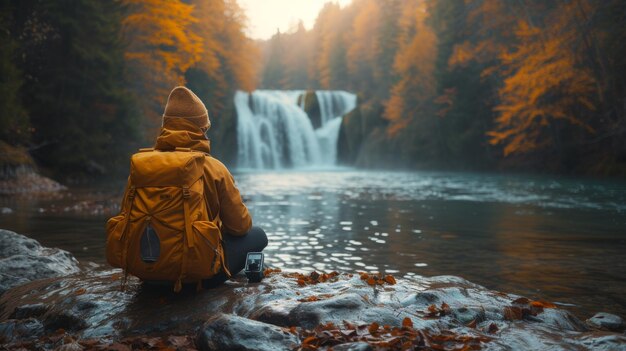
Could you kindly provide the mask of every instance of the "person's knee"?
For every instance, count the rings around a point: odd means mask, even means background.
[[[249,232],[249,236],[250,234],[254,235],[255,239],[255,243],[258,243],[259,252],[260,251],[265,248],[268,244],[268,240],[267,236],[265,232],[262,228],[254,226],[253,226]]]

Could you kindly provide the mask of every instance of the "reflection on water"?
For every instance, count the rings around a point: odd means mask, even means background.
[[[462,173],[400,172],[362,172],[344,170],[327,172],[241,173],[236,176],[239,187],[257,225],[266,229],[270,240],[266,260],[270,264],[290,270],[306,270],[381,271],[398,275],[458,275],[491,288],[554,301],[568,305],[583,317],[600,310],[626,315],[626,260],[622,259],[626,251],[626,184],[596,181],[525,176],[500,176]],[[103,262],[103,215],[80,216],[62,203],[80,200],[79,194],[69,200],[59,199],[20,204],[14,199],[3,199],[1,206],[17,207],[14,214],[0,216],[0,226],[30,235],[48,246],[58,246],[74,252],[79,259]],[[94,203],[108,210],[112,199],[118,202],[118,194],[98,193]],[[50,210],[50,204],[55,204],[57,212]]]

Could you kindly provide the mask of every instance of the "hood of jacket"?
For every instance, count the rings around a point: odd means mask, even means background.
[[[157,138],[155,148],[159,150],[172,150],[178,147],[189,148],[196,151],[204,152],[210,155],[210,142],[206,137],[202,129],[196,124],[194,122],[184,118],[170,117],[163,117],[163,125]]]

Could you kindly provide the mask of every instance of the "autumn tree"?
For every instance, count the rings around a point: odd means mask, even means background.
[[[425,2],[407,2],[403,11],[403,15],[400,20],[400,35],[398,39],[399,47],[393,67],[395,73],[399,80],[392,88],[391,96],[386,105],[385,116],[391,122],[388,131],[392,136],[408,125],[412,119],[422,117],[429,112],[428,104],[432,101],[436,88],[433,75],[436,56],[436,38],[431,28],[425,24]]]
[[[594,97],[597,93],[595,80],[591,73],[577,61],[579,54],[573,50],[569,28],[576,18],[567,14],[564,8],[560,8],[557,20],[542,30],[523,20],[519,21],[515,30],[519,42],[512,49],[501,53],[500,58],[504,67],[504,86],[498,91],[500,102],[495,108],[498,113],[495,130],[490,132],[492,144],[502,144],[504,148],[504,155],[529,152],[550,147],[562,148],[559,132],[562,127],[559,123],[566,123],[583,129],[590,133],[596,133],[588,122],[597,108]]]
[[[245,34],[245,28],[246,19],[243,11],[234,0],[195,0],[191,2],[194,7],[192,14],[197,20],[191,26],[192,31],[200,37],[202,45],[201,58],[185,71],[185,76],[190,86],[203,99],[211,115],[219,115],[228,104],[235,90],[240,89],[250,91],[254,89],[256,85],[259,55],[256,45]]]
[[[198,21],[192,14],[194,6],[179,0],[122,0],[127,13],[122,22],[123,26],[123,37],[126,48],[125,52],[127,81],[141,104],[144,116],[143,127],[146,137],[151,138],[160,124],[159,116],[162,111],[162,105],[173,86],[185,84],[184,74],[188,69],[201,60],[203,51],[202,38],[192,30],[192,25]],[[207,60],[212,60],[209,54]]]
[[[356,7],[356,14],[352,23],[352,28],[348,35],[347,66],[350,76],[352,89],[363,92],[370,93],[377,83],[376,77],[380,75],[380,69],[375,69],[377,54],[381,54],[380,45],[380,41],[375,39],[379,35],[381,16],[380,2],[373,0],[363,0],[358,3],[354,3],[352,6]]]

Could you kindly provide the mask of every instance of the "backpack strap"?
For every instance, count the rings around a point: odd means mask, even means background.
[[[189,152],[194,151],[190,148],[180,147],[176,147],[174,151],[185,152]]]
[[[185,226],[184,231],[183,257],[182,255],[180,274],[178,279],[175,284],[174,291],[179,292],[182,288],[182,282],[186,276],[187,265],[186,267],[186,260],[188,253],[188,249],[194,246],[195,244],[191,222],[189,219],[190,217],[189,199],[190,195],[189,186],[183,186],[182,188],[183,204],[184,214],[184,218]]]
[[[141,148],[137,151],[140,152],[150,152],[156,150],[153,148]]]
[[[123,250],[122,254],[123,260],[123,266],[124,276],[121,283],[121,291],[125,290],[128,274],[127,268],[128,266],[128,244],[125,240],[125,237],[128,230],[132,208],[134,202],[135,192],[135,186],[130,186],[128,192],[126,208],[127,208],[127,212],[125,215],[122,234],[118,240],[123,241]]]

